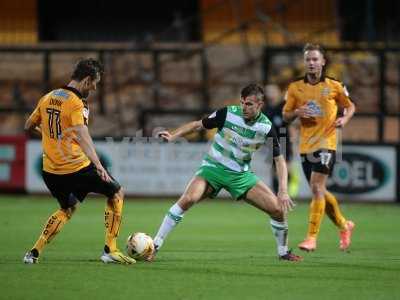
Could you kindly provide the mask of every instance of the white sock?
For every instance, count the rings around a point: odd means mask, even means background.
[[[164,240],[167,236],[182,219],[183,217],[183,212],[184,212],[180,206],[179,206],[176,202],[169,210],[167,214],[164,218],[162,223],[155,237],[154,238],[154,243],[157,249],[160,249],[164,241]]]
[[[279,256],[282,256],[288,253],[288,227],[286,222],[279,222],[275,220],[271,219],[270,224],[271,224],[271,228],[276,240],[278,253]]]
[[[179,216],[183,216],[184,211],[183,210],[176,202],[169,210],[169,212],[170,212],[175,215]]]

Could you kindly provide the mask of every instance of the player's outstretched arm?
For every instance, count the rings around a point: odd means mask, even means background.
[[[278,156],[274,157],[275,164],[276,166],[276,170],[279,183],[279,189],[277,195],[278,199],[284,210],[286,212],[290,210],[294,207],[294,203],[293,202],[290,198],[288,194],[288,187],[287,189],[288,181],[288,174],[287,167],[285,159],[282,154]]]
[[[200,130],[204,128],[200,119],[199,121],[195,121],[185,124],[177,129],[172,133],[171,133],[167,131],[161,131],[158,135],[169,142],[174,141],[179,138],[195,131],[196,131]]]
[[[98,157],[91,137],[88,130],[88,127],[84,125],[78,125],[74,127],[74,128],[77,133],[77,137],[78,137],[77,141],[84,152],[91,162],[95,165],[98,172],[102,179],[109,182],[111,179],[108,174],[107,172],[101,164],[101,163]]]

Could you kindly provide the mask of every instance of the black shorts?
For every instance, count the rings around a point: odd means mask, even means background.
[[[312,153],[306,154],[301,154],[302,167],[305,175],[308,181],[310,181],[311,175],[312,172],[316,172],[326,174],[330,176],[333,170],[334,165],[336,160],[336,151],[332,150],[319,150]]]
[[[84,200],[88,193],[92,192],[104,195],[109,198],[115,195],[119,191],[121,187],[115,179],[111,177],[112,181],[108,182],[104,181],[99,175],[94,165],[90,163],[90,165],[74,173],[62,175],[53,174],[44,171],[42,172],[43,180],[53,196],[57,199],[62,209],[66,209],[75,205],[79,199],[80,203]]]

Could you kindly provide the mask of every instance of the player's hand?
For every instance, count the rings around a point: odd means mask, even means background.
[[[158,136],[164,140],[168,142],[169,142],[173,141],[173,137],[171,133],[167,131],[162,131],[158,133]]]
[[[295,110],[295,113],[298,117],[303,118],[309,118],[313,117],[313,111],[309,108],[307,104],[306,104]]]
[[[293,210],[295,204],[291,199],[287,192],[285,191],[279,191],[277,195],[278,199],[279,202],[284,212],[286,213],[289,211]]]
[[[341,117],[337,119],[336,118],[335,124],[334,122],[335,127],[340,128],[344,127],[347,124],[348,120],[346,117]]]
[[[112,179],[111,178],[108,173],[101,164],[97,166],[96,165],[97,172],[102,179],[102,180],[107,182],[111,182]]]

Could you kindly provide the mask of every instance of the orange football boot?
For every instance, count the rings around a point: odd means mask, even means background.
[[[304,240],[304,241],[299,244],[298,247],[300,250],[309,252],[312,251],[316,250],[316,238],[308,237]]]
[[[345,251],[350,247],[351,242],[351,238],[353,230],[355,226],[354,222],[350,221],[346,221],[345,229],[341,231],[340,232],[340,250]]]

